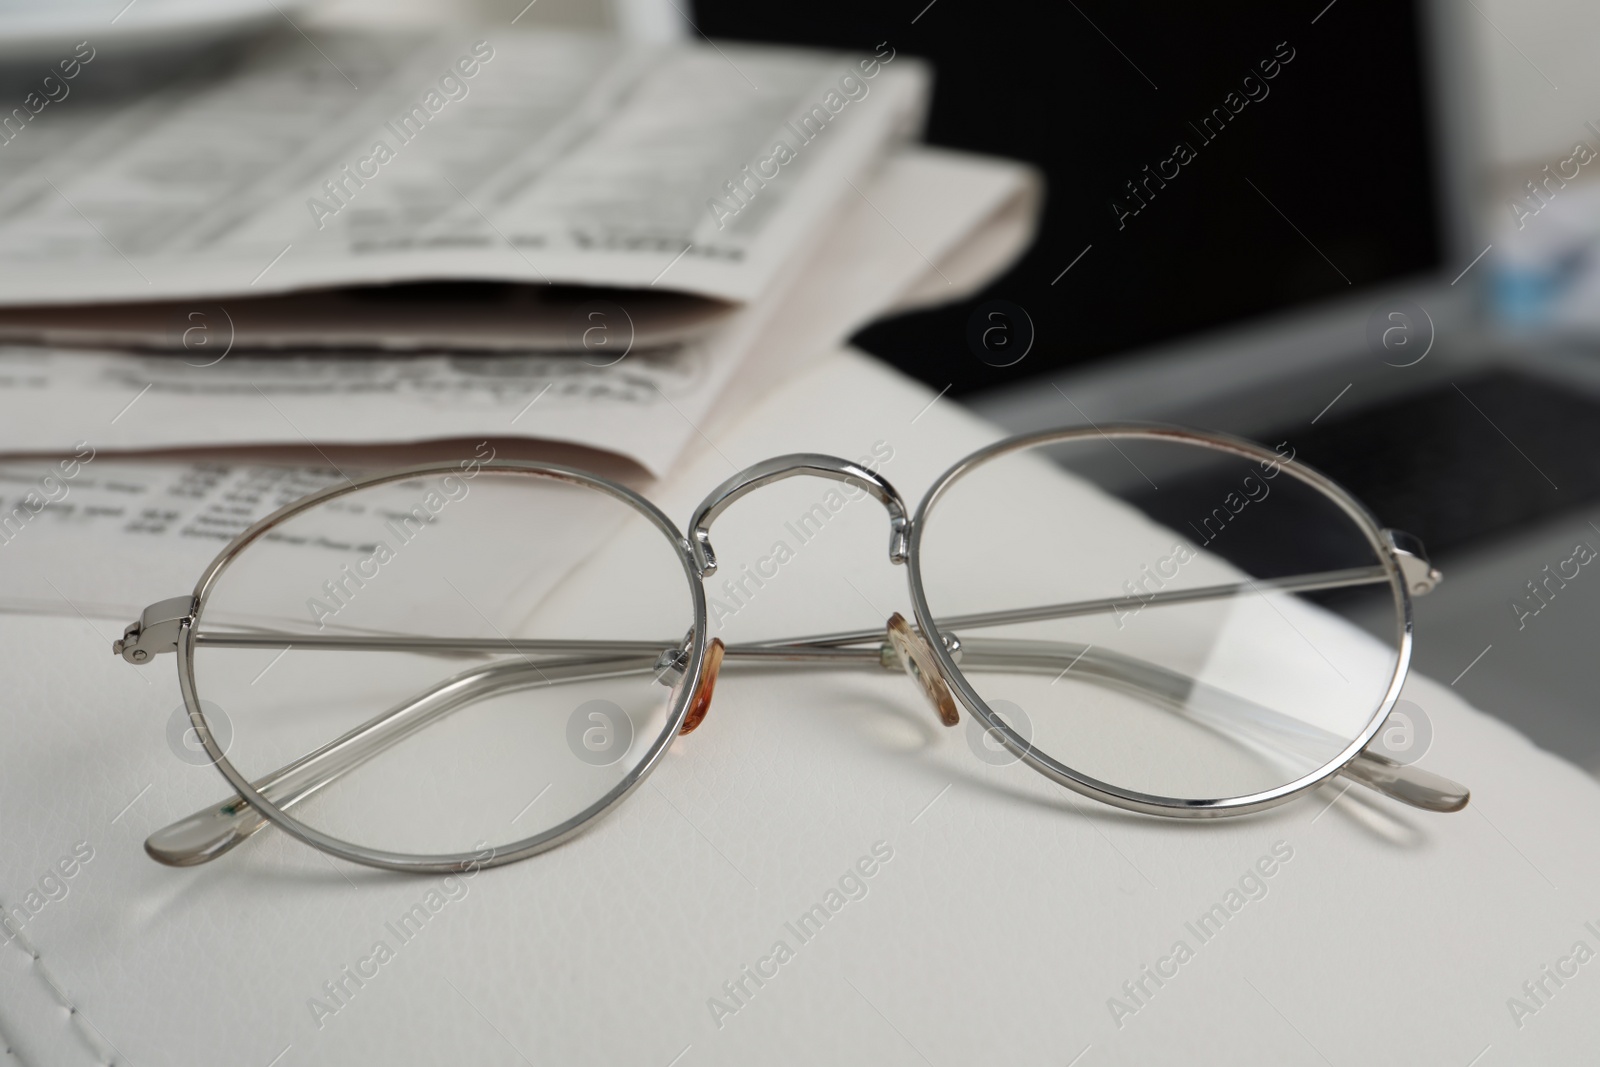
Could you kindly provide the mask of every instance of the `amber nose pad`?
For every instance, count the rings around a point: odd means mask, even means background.
[[[960,719],[958,707],[939,671],[931,649],[923,636],[914,630],[903,616],[897,612],[887,621],[887,638],[895,653],[902,669],[915,680],[935,710],[944,726],[951,727],[958,725]]]
[[[710,708],[725,649],[724,641],[716,637],[707,649],[699,684],[691,700],[679,734],[685,735],[693,731],[701,724]]]

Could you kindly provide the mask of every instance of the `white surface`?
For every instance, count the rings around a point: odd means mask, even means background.
[[[1582,942],[1600,948],[1600,832],[1600,785],[1457,700],[1446,687],[1415,677],[1406,691],[1432,718],[1436,740],[1422,764],[1472,785],[1474,804],[1458,816],[1431,816],[1357,794],[1325,791],[1261,817],[1196,826],[1122,815],[1073,798],[1027,770],[979,764],[956,731],[941,731],[905,677],[825,673],[803,681],[726,676],[707,720],[618,813],[568,847],[440,890],[438,913],[319,1027],[307,1002],[345,967],[369,956],[388,923],[441,884],[336,865],[270,831],[213,866],[182,872],[156,867],[140,851],[146,833],[222,795],[216,773],[175,761],[161,734],[178,695],[170,662],[140,671],[110,656],[111,622],[0,618],[0,647],[10,691],[0,769],[4,840],[0,900],[14,909],[79,841],[94,853],[21,930],[34,952],[0,944],[0,1033],[23,1064],[310,1063],[841,1063],[1238,1064],[1582,1063],[1592,1056],[1600,962],[1589,961],[1517,1028],[1506,1001]],[[958,409],[858,356],[833,358],[760,404],[653,497],[679,520],[732,466],[802,448],[861,456],[880,440],[894,449],[881,471],[913,499],[945,465],[993,435]],[[884,559],[884,514],[866,502],[843,511],[728,624],[724,637],[870,624],[907,607],[903,573]],[[797,480],[743,500],[715,528],[725,566],[768,543],[795,506],[820,499],[823,484]],[[785,930],[880,841],[893,857],[805,944]],[[1275,847],[1292,855],[1205,945],[1185,930]],[[1106,1003],[1183,938],[1194,955],[1119,1029]],[[707,1003],[783,938],[794,954],[720,1029]]]

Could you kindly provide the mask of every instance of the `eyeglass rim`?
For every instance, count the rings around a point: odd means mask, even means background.
[[[199,698],[194,665],[195,642],[206,604],[215,582],[248,546],[285,521],[334,499],[377,486],[432,475],[461,474],[460,462],[435,462],[379,472],[325,488],[280,507],[239,534],[211,561],[194,588],[194,610],[179,631],[176,653],[180,687],[191,724],[212,762],[236,792],[273,825],[313,848],[370,867],[416,873],[452,873],[503,865],[547,851],[578,835],[635,791],[658,765],[676,737],[701,680],[707,644],[707,603],[687,541],[669,517],[642,495],[608,478],[563,465],[511,460],[490,460],[478,464],[478,472],[517,473],[598,490],[637,510],[668,538],[684,570],[693,609],[689,664],[674,689],[665,725],[644,755],[613,788],[577,814],[537,834],[503,845],[456,853],[434,854],[394,852],[350,843],[306,825],[262,795],[232,763],[214,739]]]
[[[1201,819],[1245,815],[1289,802],[1333,777],[1365,748],[1381,727],[1399,696],[1409,669],[1413,638],[1412,600],[1402,570],[1381,525],[1365,506],[1338,482],[1298,459],[1287,458],[1253,441],[1229,435],[1155,423],[1127,422],[1051,430],[1008,437],[970,454],[949,467],[924,494],[912,520],[906,562],[914,614],[924,634],[939,634],[923,585],[922,541],[932,509],[953,484],[977,467],[1000,457],[1044,445],[1095,437],[1175,441],[1259,461],[1269,461],[1334,501],[1365,535],[1385,570],[1395,600],[1397,659],[1389,685],[1366,726],[1356,738],[1327,763],[1287,783],[1269,789],[1232,797],[1193,799],[1165,797],[1117,786],[1078,772],[1031,745],[990,708],[963,673],[943,639],[927,642],[942,674],[965,708],[999,737],[1007,750],[1045,777],[1084,796],[1121,809],[1157,816]]]

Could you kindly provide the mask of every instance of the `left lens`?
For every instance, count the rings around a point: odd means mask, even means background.
[[[687,699],[670,657],[694,627],[694,589],[669,525],[624,493],[527,470],[468,468],[393,479],[342,493],[286,519],[238,551],[205,587],[193,664],[197,698],[226,715],[233,733],[226,760],[299,824],[358,849],[415,856],[498,853],[601,810],[666,743]]]
[[[1200,801],[1242,808],[1326,770],[1373,725],[1397,681],[1407,648],[1405,595],[1379,529],[1346,494],[1281,451],[1175,432],[1130,429],[1074,432],[981,456],[936,488],[917,523],[913,564],[933,627],[960,642],[959,672],[969,697],[982,703],[1037,769],[1140,805],[1194,809]],[[1380,636],[1363,631],[1342,616],[1371,616],[1374,606],[1392,622]]]

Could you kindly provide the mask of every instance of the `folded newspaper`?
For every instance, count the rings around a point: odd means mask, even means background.
[[[0,124],[0,339],[59,344],[110,344],[193,350],[223,330],[237,347],[579,350],[593,327],[589,305],[602,298],[627,308],[629,335],[644,348],[696,336],[767,291],[889,153],[919,131],[928,94],[928,70],[887,43],[860,55],[731,44],[638,45],[598,36],[488,29],[417,33],[334,32],[266,38],[225,69],[177,78],[139,97],[98,98],[88,89],[37,111],[22,105]]]
[[[1031,236],[1039,197],[1037,177],[1025,166],[924,148],[897,152],[830,227],[815,251],[767,296],[741,309],[709,339],[685,344],[674,357],[629,356],[613,364],[572,356],[436,354],[384,359],[327,353],[316,356],[151,356],[0,345],[0,453],[49,453],[0,461],[0,609],[119,618],[190,584],[218,547],[266,512],[357,469],[447,457],[537,458],[572,463],[630,479],[663,474],[701,437],[717,438],[779,383],[885,311],[963,297],[991,278],[1019,253]],[[141,565],[129,568],[123,555],[103,551],[109,537],[135,544]]]
[[[123,615],[189,581],[219,544],[286,500],[348,472],[450,454],[555,459],[636,481],[658,476],[785,377],[887,310],[962,298],[996,276],[1031,240],[1042,190],[1027,166],[909,145],[928,91],[925,70],[887,46],[861,57],[729,45],[640,48],[587,37],[502,33],[459,41],[368,34],[262,44],[225,79],[179,84],[113,107],[77,97],[41,113],[0,146],[0,457],[0,610]],[[100,551],[109,535],[139,542],[140,568]]]
[[[639,473],[660,477],[713,419],[731,382],[769,380],[773,365],[796,368],[899,303],[960,298],[988,280],[1021,251],[1031,234],[1040,192],[1035,172],[1018,164],[922,148],[897,152],[827,222],[805,256],[783,266],[767,295],[741,306],[701,338],[651,348],[629,336],[626,304],[594,303],[591,341],[577,355],[540,352],[481,354],[434,347],[402,357],[303,349],[267,354],[230,344],[221,314],[232,306],[226,299],[197,318],[197,342],[177,355],[0,343],[0,454],[69,455],[85,441],[101,454],[187,449],[216,460],[221,448],[299,449],[298,462],[354,468],[393,463],[393,446],[480,440],[556,442],[611,454]]]

